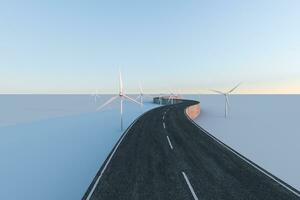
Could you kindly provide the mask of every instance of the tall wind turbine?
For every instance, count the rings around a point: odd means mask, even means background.
[[[94,97],[95,104],[97,101],[97,100],[100,96],[99,92],[97,89],[93,94],[90,95],[93,97]]]
[[[146,96],[150,97],[154,97],[151,95],[145,94],[143,90],[141,82],[139,82],[139,94],[136,99],[140,99],[139,100],[141,104],[142,107],[144,102],[144,97]]]
[[[225,118],[227,118],[228,114],[228,110],[230,105],[229,104],[229,95],[238,88],[241,84],[240,82],[239,84],[235,86],[235,87],[230,90],[226,92],[224,92],[216,90],[210,90],[212,91],[222,95],[224,95],[225,101]]]
[[[141,82],[139,82],[139,92],[140,92],[137,98],[138,99],[140,100],[141,106],[143,106],[144,93],[142,87]]]
[[[122,77],[121,71],[119,69],[119,94],[115,96],[112,97],[99,107],[98,106],[97,110],[101,110],[102,109],[117,99],[121,100],[120,101],[120,118],[121,132],[123,129],[123,101],[127,99],[127,100],[131,101],[140,105],[141,104],[137,101],[126,95],[124,92]]]
[[[180,97],[179,93],[176,93],[176,94],[172,91],[170,91],[170,94],[168,100],[168,104],[170,101],[172,105],[174,103],[174,99],[178,99],[179,95]]]

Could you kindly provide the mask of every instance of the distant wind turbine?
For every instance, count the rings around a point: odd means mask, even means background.
[[[174,99],[176,99],[180,96],[179,93],[176,93],[176,94],[172,91],[170,91],[170,94],[168,100],[168,104],[170,101],[172,105],[174,103]]]
[[[139,94],[137,98],[138,99],[140,100],[141,106],[143,106],[144,93],[142,87],[141,83],[139,81]]]
[[[210,90],[212,91],[219,94],[224,95],[225,99],[225,118],[227,118],[228,114],[228,110],[230,105],[229,104],[229,95],[238,88],[241,84],[240,82],[239,84],[238,84],[233,88],[230,90],[226,92],[224,92],[216,90]]]
[[[141,104],[142,107],[144,102],[144,97],[147,96],[152,97],[152,95],[145,94],[143,90],[141,82],[139,82],[139,94],[136,99],[140,99],[139,100]]]
[[[99,92],[97,89],[93,94],[90,95],[93,97],[94,97],[95,104],[97,101],[97,100],[100,96]]]
[[[131,98],[124,93],[124,91],[122,77],[121,71],[119,69],[119,94],[115,96],[112,97],[99,107],[97,109],[98,111],[102,109],[117,99],[121,100],[120,101],[120,118],[121,132],[123,129],[123,101],[126,99],[135,103],[140,104],[139,102]]]

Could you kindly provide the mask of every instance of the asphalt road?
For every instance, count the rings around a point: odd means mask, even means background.
[[[259,167],[236,152],[215,139],[209,134],[189,120],[184,113],[185,108],[199,102],[186,100],[182,103],[155,108],[142,116],[126,131],[101,168],[82,199],[117,200],[184,200],[219,200],[223,199],[230,200],[248,200],[252,199],[267,200],[300,200],[299,192]]]

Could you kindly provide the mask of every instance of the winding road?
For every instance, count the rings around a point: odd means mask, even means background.
[[[135,121],[124,133],[95,177],[83,198],[85,200],[184,200],[247,200],[300,200],[300,195],[298,191],[272,175],[218,140],[197,125],[185,115],[185,109],[189,106],[200,103],[196,101],[184,100],[181,103],[159,107],[145,113]]]

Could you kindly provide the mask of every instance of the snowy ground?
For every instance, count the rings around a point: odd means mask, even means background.
[[[8,95],[0,95],[0,169],[0,199],[14,200],[17,199],[45,200],[62,199],[68,199],[72,200],[81,198],[97,172],[99,168],[121,135],[119,120],[118,104],[114,104],[101,112],[95,112],[95,109],[103,102],[109,98],[109,96],[102,96],[95,105],[94,98],[87,96],[72,96],[68,95],[62,96],[47,95],[47,96],[18,95],[14,96]],[[124,106],[124,123],[126,127],[138,116],[143,112],[155,106],[153,103],[146,103],[142,111],[139,106],[127,102]]]
[[[273,174],[299,190],[300,190],[300,155],[299,157],[300,147],[299,143],[300,141],[299,121],[300,107],[300,95],[231,95],[230,100],[231,107],[229,119],[224,119],[224,97],[217,95],[202,95],[200,96],[185,96],[198,101],[200,97],[202,111],[200,117],[196,118],[196,122],[212,134],[228,145]]]
[[[59,199],[80,199],[104,160],[120,136],[118,106],[115,104],[101,112],[95,112],[96,107],[110,97],[103,95],[95,105],[94,98],[87,96],[38,96],[24,95],[20,96],[0,95],[0,199],[29,199],[33,200],[42,199],[46,200]],[[201,116],[196,120],[200,125],[220,139],[250,159],[296,188],[300,190],[300,159],[299,155],[300,149],[300,133],[298,127],[298,116],[300,112],[300,96],[236,95],[231,96],[231,110],[229,119],[224,119],[224,100],[222,96],[212,95],[200,95],[202,111]],[[140,107],[130,103],[126,103],[124,113],[125,124],[129,125],[134,119],[142,113]],[[156,106],[148,102],[144,107],[144,111]],[[187,98],[199,100],[199,96],[183,96]]]

